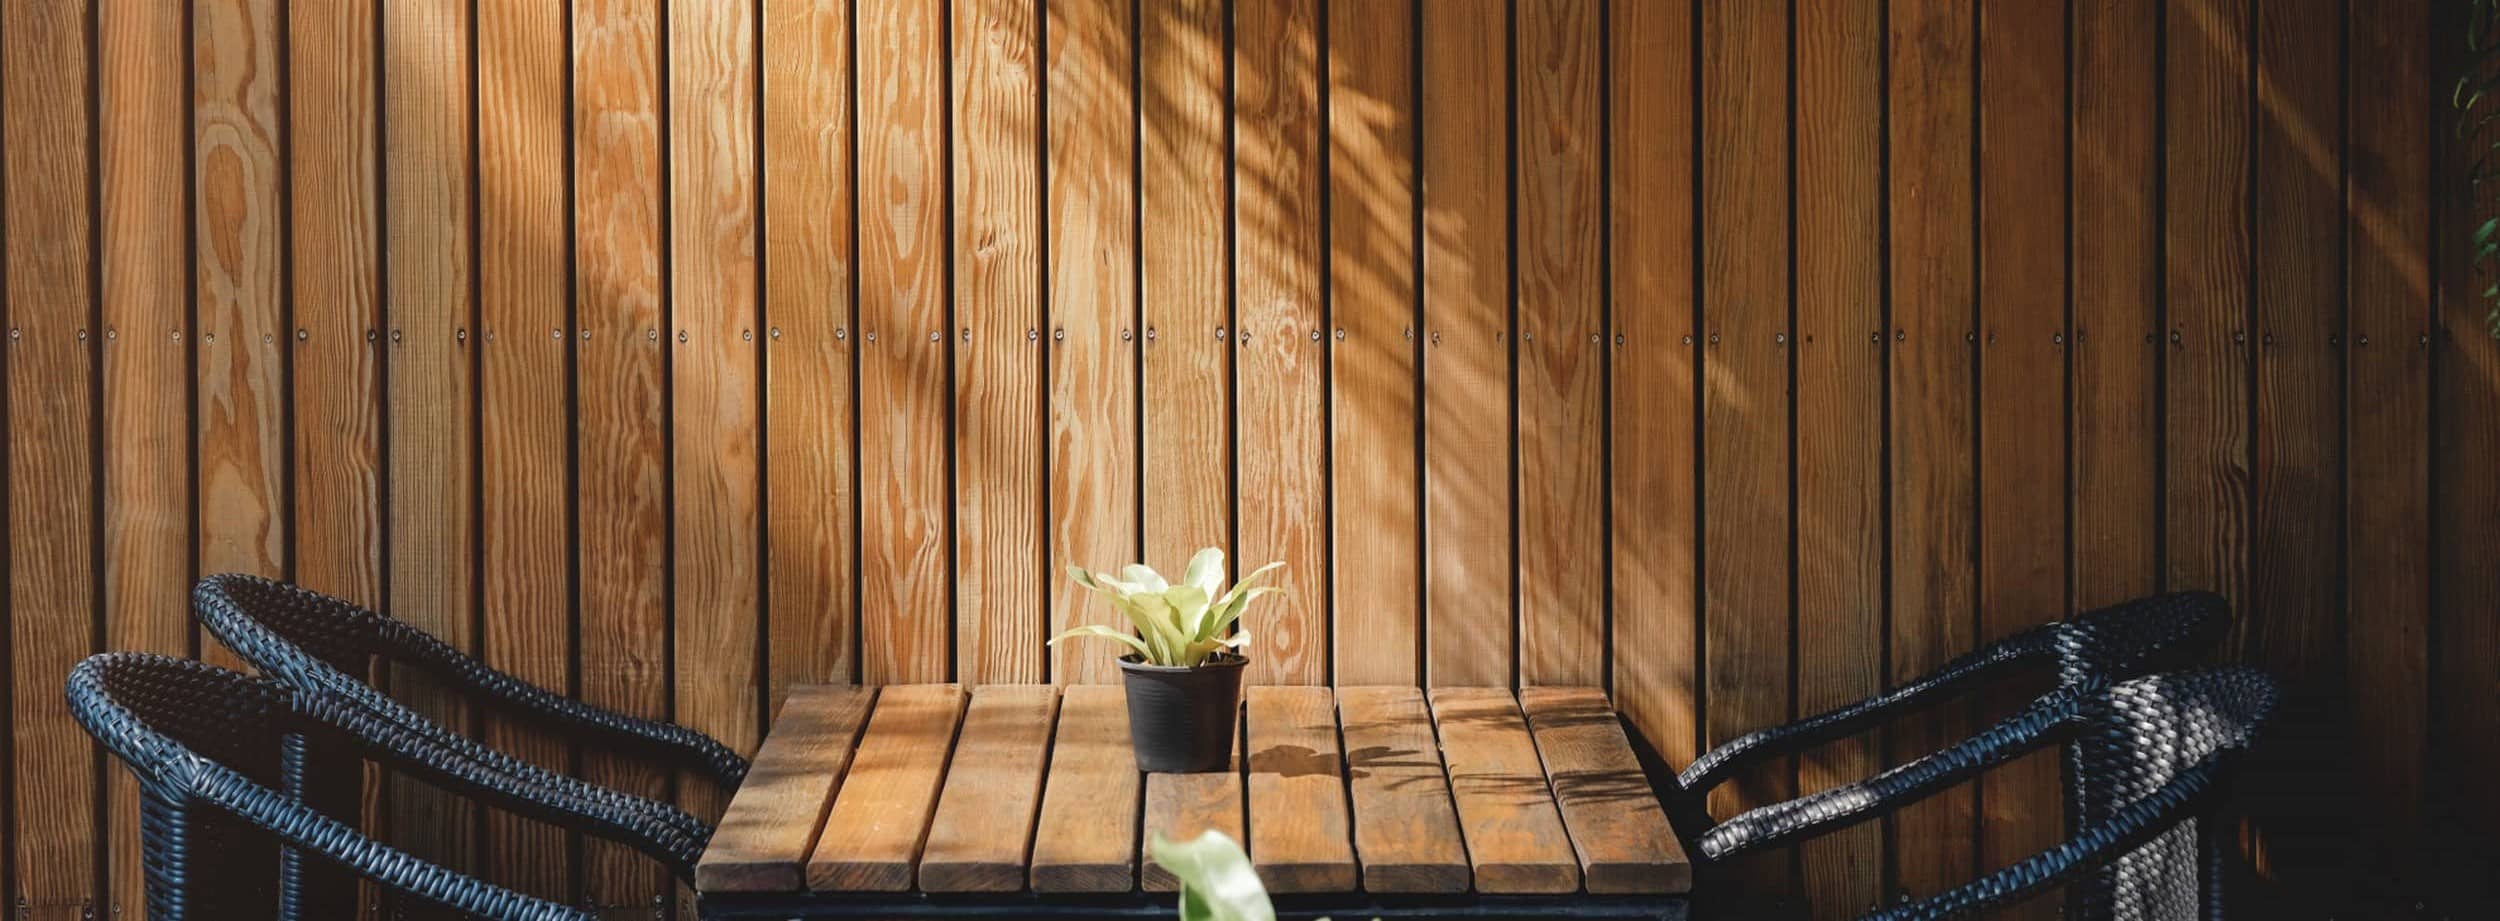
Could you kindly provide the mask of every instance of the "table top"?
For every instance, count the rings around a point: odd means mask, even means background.
[[[710,898],[769,893],[1110,893],[1171,891],[1175,881],[1140,856],[1140,840],[1157,832],[1178,840],[1215,827],[1243,841],[1265,883],[1275,893],[1455,894],[1680,893],[1690,889],[1691,868],[1603,691],[1593,688],[1246,687],[1243,745],[1228,773],[1141,775],[1134,767],[1120,686],[908,685],[873,688],[819,685],[794,688],[697,868],[696,888]]]

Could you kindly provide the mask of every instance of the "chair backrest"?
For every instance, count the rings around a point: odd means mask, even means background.
[[[110,653],[90,657],[72,670],[65,691],[73,718],[132,771],[140,791],[140,827],[150,918],[157,921],[293,918],[303,901],[302,861],[333,863],[399,891],[482,917],[515,921],[590,921],[578,911],[464,877],[366,838],[349,825],[288,793],[302,788],[304,737],[327,730],[291,708],[289,692],[277,684],[192,661],[150,654]]]
[[[2108,822],[2123,809],[2157,796],[2188,771],[2232,757],[2248,747],[2278,699],[2273,683],[2245,669],[2212,669],[2152,676],[2115,685],[2103,698],[2103,714],[2067,750],[2079,756],[2068,784],[2078,805],[2077,828]],[[2202,818],[2191,818],[2095,870],[2067,888],[2068,918],[2156,921],[2220,917],[2221,854],[2228,843],[2211,839],[2223,829],[2208,828]]]

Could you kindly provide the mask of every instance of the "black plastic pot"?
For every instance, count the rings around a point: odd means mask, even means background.
[[[1139,769],[1151,772],[1204,772],[1229,770],[1235,740],[1242,677],[1247,658],[1219,653],[1195,668],[1146,664],[1132,656],[1119,659],[1125,686],[1132,744]]]

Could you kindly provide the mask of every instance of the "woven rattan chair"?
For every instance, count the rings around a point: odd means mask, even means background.
[[[375,658],[419,672],[495,714],[530,721],[568,743],[647,759],[651,764],[686,769],[732,790],[744,778],[749,762],[709,736],[680,726],[628,717],[561,697],[486,666],[411,625],[326,595],[254,576],[229,574],[205,578],[194,588],[192,609],[209,634],[289,692],[295,707],[343,730],[361,751],[335,751],[317,744],[306,751],[305,799],[335,812],[354,799],[359,773],[352,761],[369,755],[424,766],[444,759],[493,776],[470,791],[493,804],[520,811],[552,811],[550,821],[627,844],[665,864],[682,880],[691,880],[693,864],[714,829],[675,807],[576,780],[503,753],[446,729],[363,680]],[[311,901],[324,906],[340,904],[344,889],[322,885]]]
[[[2069,784],[2084,807],[2065,842],[1984,877],[1933,897],[1884,908],[1865,916],[1870,921],[1922,921],[1960,917],[2016,903],[2053,886],[2068,885],[2066,917],[2078,921],[2185,921],[2222,918],[2223,848],[2212,838],[2225,823],[2212,821],[2222,802],[2221,788],[2278,702],[2274,682],[2250,668],[2226,667],[2141,677],[2109,686],[2061,688],[1967,741],[1863,781],[1744,812],[1697,836],[1700,858],[1714,862],[1808,838],[1896,811],[2023,754],[2051,745],[2093,740]]]
[[[343,869],[397,891],[491,921],[591,921],[587,913],[472,879],[369,839],[338,818],[311,807],[297,795],[307,779],[306,750],[328,742],[354,747],[357,740],[342,738],[327,716],[297,709],[303,696],[269,679],[250,677],[188,660],[146,654],[110,653],[92,657],[73,669],[66,688],[70,709],[86,730],[129,767],[137,781],[148,912],[151,921],[235,921],[306,916],[303,870],[317,864]],[[450,789],[481,794],[506,781],[491,766],[463,763],[447,754],[428,762],[380,759]],[[501,797],[533,817],[570,823],[580,818],[572,809],[529,805],[533,799]]]

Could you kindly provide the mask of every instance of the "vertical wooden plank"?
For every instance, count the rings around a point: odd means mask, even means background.
[[[1245,719],[1248,807],[1259,819],[1251,824],[1247,845],[1260,878],[1272,892],[1344,892],[1358,887],[1348,812],[1345,761],[1340,751],[1334,695],[1328,687],[1264,687],[1248,688]]]
[[[757,320],[755,31],[752,7],[726,4],[672,5],[667,30],[668,98],[704,102],[669,106],[668,131],[671,318],[678,339],[670,368],[674,625],[676,720],[744,752],[760,741],[757,664],[760,575],[760,500]],[[698,816],[716,818],[728,794],[691,775],[681,783],[680,798]]]
[[[1612,595],[1616,601],[1611,642],[1615,694],[1627,718],[1670,764],[1689,764],[1700,752],[1697,474],[1694,245],[1696,239],[1693,10],[1687,1],[1611,4],[1610,9],[1610,226],[1613,341],[1611,416]]]
[[[1134,759],[1123,689],[1097,684],[1068,687],[1064,694],[1031,856],[1030,887],[1037,892],[1130,892],[1137,882],[1139,801],[1141,781]]]
[[[1890,5],[1889,202],[1891,245],[1891,522],[1892,566],[1889,683],[1921,677],[1972,646],[1975,593],[1974,373],[1972,96],[1974,24],[1969,0],[1906,0]],[[1948,791],[1896,814],[1890,826],[1897,888],[1925,895],[1969,880],[1973,873],[1973,798],[1967,787]],[[1955,707],[1928,717],[1895,722],[1886,730],[1892,763],[1937,750],[1968,734],[1968,716]]]
[[[2476,125],[2438,147],[2436,291],[2433,373],[2432,540],[2433,705],[2435,750],[2433,814],[2440,818],[2425,837],[2441,854],[2430,868],[2436,882],[2427,888],[2457,915],[2496,904],[2487,880],[2500,871],[2500,851],[2478,845],[2484,830],[2500,823],[2500,787],[2479,780],[2500,771],[2500,708],[2482,704],[2500,698],[2500,619],[2488,615],[2500,607],[2500,568],[2490,565],[2491,547],[2500,546],[2500,477],[2489,476],[2490,460],[2500,454],[2500,348],[2500,332],[2491,321],[2492,301],[2483,293],[2499,278],[2500,264],[2476,259],[2475,229],[2489,216],[2500,187],[2467,184],[2476,163],[2500,138],[2500,126],[2476,117]],[[2433,53],[2445,72],[2492,77],[2488,65],[2467,68],[2468,46],[2459,40],[2466,18],[2481,11],[2441,4]]]
[[[287,107],[290,294],[295,327],[290,377],[292,412],[293,580],[299,584],[374,609],[382,608],[382,408],[380,387],[381,253],[378,96],[376,90],[377,12],[368,0],[287,5]],[[307,796],[337,814],[372,816],[365,794],[381,792],[377,765],[357,775],[318,778]],[[299,904],[307,914],[338,914],[357,910],[356,889],[373,885],[311,876]]]
[[[1508,685],[1516,668],[1515,584],[1510,329],[1509,177],[1508,144],[1492,141],[1508,135],[1508,25],[1502,4],[1439,5],[1422,14],[1423,149],[1440,152],[1423,161],[1425,334],[1424,346],[1427,683],[1434,686]]]
[[[1141,361],[1143,482],[1156,484],[1154,497],[1144,503],[1143,538],[1146,562],[1164,572],[1178,572],[1200,546],[1232,547],[1232,349],[1220,336],[1232,323],[1232,292],[1228,272],[1232,242],[1226,190],[1229,180],[1227,25],[1223,0],[1176,0],[1141,6],[1138,25],[1141,229],[1140,241],[1141,307],[1146,340]],[[1083,565],[1108,567],[1111,561],[1089,561]]]
[[[1706,332],[1703,425],[1705,729],[1711,744],[1786,721],[1792,713],[1790,575],[1791,561],[1791,329],[1789,135],[1788,6],[1781,2],[1704,7],[1700,27],[1702,106],[1702,321]],[[1790,797],[1795,775],[1783,772],[1746,778],[1713,792],[1716,809],[1731,812]],[[1750,883],[1767,889],[1786,888],[1791,873],[1784,853],[1745,862]]]
[[[197,389],[198,571],[204,574],[234,571],[273,577],[288,576],[284,351],[276,338],[285,333],[283,167],[278,106],[283,72],[279,66],[279,9],[274,0],[196,0],[193,6],[194,176],[198,243],[196,251]],[[230,668],[242,664],[213,640],[204,638],[202,656]]]
[[[2374,869],[2418,873],[2411,862],[2428,851],[2421,840],[2429,713],[2431,365],[2432,64],[2423,43],[2431,31],[2431,5],[2420,0],[2348,8],[2349,54],[2344,98],[2366,100],[2347,108],[2348,200],[2344,235],[2350,352],[2345,387],[2348,492],[2345,501],[2348,586],[2341,614],[2346,623],[2344,706],[2358,715],[2360,783],[2378,795],[2361,814],[2361,844],[2390,862]]]
[[[496,4],[479,6],[478,170],[480,325],[480,537],[483,562],[483,658],[489,665],[542,688],[570,693],[572,613],[566,546],[570,538],[569,489],[550,488],[568,479],[567,352],[569,254],[565,146],[565,22],[554,4]],[[568,892],[567,834],[556,826],[495,810],[486,815],[483,864],[488,879],[525,893]],[[568,768],[566,747],[539,726],[488,713],[483,727],[490,745],[545,766]]]
[[[659,335],[666,295],[662,263],[658,4],[652,0],[580,0],[573,6],[575,309],[578,330],[576,452],[578,567],[580,578],[579,692],[587,703],[650,719],[669,715],[667,588],[668,469],[664,409],[667,366]],[[652,908],[670,884],[660,869],[624,845],[585,839],[581,870],[584,898],[597,908]],[[647,797],[665,796],[667,778],[640,759],[587,752],[582,768],[590,781]]]
[[[1418,441],[1416,185],[1416,97],[1414,11],[1411,0],[1327,4],[1329,309],[1335,330],[1329,370],[1330,550],[1334,578],[1333,665],[1335,682],[1415,685],[1420,682],[1422,561]]]
[[[1125,618],[1062,575],[1071,565],[1106,571],[1140,557],[1138,462],[1137,112],[1130,0],[1052,0],[1047,4],[1048,270],[1048,518],[1049,564],[1044,569],[1051,634],[1085,623],[1121,625]],[[1053,646],[1048,672],[1056,682],[1112,682],[1119,679],[1114,657],[1086,644]]]
[[[1056,686],[996,684],[975,688],[917,868],[917,889],[928,892],[1018,892],[1025,888],[1060,693]]]
[[[1882,7],[1850,0],[1802,0],[1795,11],[1796,96],[1847,116],[1796,118],[1795,225],[1797,364],[1795,385],[1797,710],[1815,714],[1870,697],[1882,689],[1885,618],[1884,400],[1885,388],[1884,236],[1883,37]],[[1818,918],[1849,918],[1882,900],[1883,826],[1870,822],[1811,839],[1799,846],[1807,900]],[[1881,769],[1880,736],[1867,734],[1820,747],[1799,757],[1799,791],[1809,793],[1870,776]]]
[[[2057,618],[2066,610],[2066,491],[2047,487],[2066,477],[2066,149],[2066,11],[2051,5],[1983,4],[1980,11],[1979,138],[1980,405],[1984,414],[1979,426],[1980,641],[1985,643]],[[2053,846],[2061,837],[2060,764],[2053,752],[2042,751],[1987,772],[1980,781],[1982,867],[2006,866]],[[2055,918],[2059,908],[2053,901],[2034,899],[2010,910],[2017,917]],[[2016,709],[2014,701],[1985,704],[1982,719],[1992,721]]]
[[[852,154],[855,142],[851,77],[851,4],[845,0],[770,0],[762,7],[764,324],[769,328],[764,361],[767,522],[766,538],[768,707],[780,701],[794,684],[855,680],[856,496],[856,415],[852,337],[855,251]]]
[[[947,323],[945,125],[946,7],[941,0],[865,4],[855,12],[859,131],[856,200],[879,204],[861,215],[859,248],[860,418],[862,506],[861,591],[862,678],[868,683],[941,680],[949,675],[951,546],[948,486],[948,346],[940,341]]]
[[[964,0],[953,5],[952,91],[955,308],[960,333],[955,338],[956,670],[968,682],[1033,682],[1043,677],[1042,507],[1046,490],[1041,412],[1040,269],[1038,6],[1030,0]]]
[[[189,136],[185,120],[186,52],[181,18],[154,14],[138,3],[107,4],[98,10],[99,136],[103,381],[103,595],[106,648],[182,656],[188,652],[187,584],[191,581],[189,346],[179,335],[189,307],[189,226],[169,217],[186,209]],[[128,771],[106,771],[107,891],[103,910],[117,917],[135,917],[145,906],[136,785]]]
[[[1601,240],[1601,6],[1570,0],[1528,0],[1516,6],[1517,192],[1518,464],[1521,680],[1526,683],[1599,684],[1605,676],[1605,461],[1603,389],[1606,359]]]
[[[2244,4],[2219,0],[2188,0],[2167,9],[2164,90],[2164,302],[2168,316],[2164,406],[2165,588],[2215,590],[2238,606],[2246,599],[2249,458],[2248,239],[2249,25]]]
[[[1321,133],[1318,51],[1319,10],[1316,0],[1235,4],[1234,116],[1235,124],[1234,230],[1238,411],[1245,424],[1237,440],[1238,520],[1236,568],[1242,571],[1277,560],[1287,564],[1269,582],[1284,590],[1259,611],[1250,632],[1250,682],[1318,685],[1328,680],[1328,530],[1314,525],[1328,516],[1322,288]]]
[[[385,350],[388,441],[389,614],[429,632],[461,651],[474,650],[476,530],[472,254],[472,69],[470,5],[452,0],[385,4],[383,121],[387,268],[384,287],[390,327]],[[474,870],[476,806],[417,782],[394,784],[388,827],[395,843],[460,872]],[[413,670],[397,669],[390,676],[395,695],[456,732],[468,729],[467,706]],[[219,488],[204,476],[202,491]]]
[[[2350,346],[2344,339],[2342,104],[2343,9],[2340,3],[2257,4],[2254,199],[2256,406],[2250,569],[2264,578],[2252,580],[2244,619],[2243,655],[2287,683],[2295,698],[2278,732],[2319,752],[2350,744],[2349,716],[2335,712],[2335,690],[2344,680],[2341,558],[2334,539],[2344,527],[2343,383]],[[2306,759],[2258,783],[2256,855],[2261,873],[2283,883],[2280,914],[2306,906],[2339,904],[2353,877],[2290,869],[2348,864],[2357,856],[2344,835],[2326,830],[2348,826],[2353,803],[2331,791],[2349,788],[2350,756]]]
[[[9,3],[0,12],[0,136],[7,144],[0,166],[0,230],[7,244],[0,288],[9,335],[5,345],[10,709],[11,867],[17,912],[33,921],[66,921],[91,914],[97,902],[96,747],[72,719],[61,691],[69,670],[92,650],[97,622],[95,368],[91,178],[94,148],[87,108],[94,63],[89,58],[93,9],[86,2]]]
[[[2156,379],[2160,350],[2159,154],[2156,40],[2161,30],[2160,10],[2153,0],[2078,5],[2072,22],[2071,283],[2071,480],[2073,610],[2087,610],[2154,593],[2159,586],[2156,491],[2161,415]]]

